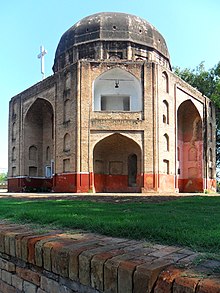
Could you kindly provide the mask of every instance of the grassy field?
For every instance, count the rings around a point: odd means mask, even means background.
[[[112,236],[129,238],[155,242],[159,243],[186,246],[198,251],[214,253],[219,253],[220,249],[220,197],[193,197],[184,197],[174,201],[158,203],[122,203],[118,204],[112,203],[96,203],[87,201],[71,200],[39,200],[29,201],[10,199],[0,199],[0,219],[7,219],[14,222],[25,223],[33,223],[48,227],[71,229],[81,229]]]

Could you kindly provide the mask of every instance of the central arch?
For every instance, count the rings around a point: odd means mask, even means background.
[[[105,138],[97,143],[94,148],[93,155],[94,184],[95,192],[140,192],[142,187],[141,172],[141,149],[139,145],[133,140],[120,134],[114,134]]]

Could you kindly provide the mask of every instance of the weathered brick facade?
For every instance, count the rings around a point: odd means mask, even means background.
[[[83,19],[65,33],[62,37],[58,46],[53,69],[55,74],[12,98],[10,102],[9,123],[9,191],[36,190],[52,190],[60,192],[191,192],[214,191],[216,186],[215,173],[215,112],[210,100],[172,73],[166,44],[159,32],[144,20],[134,16],[120,13],[100,13]]]

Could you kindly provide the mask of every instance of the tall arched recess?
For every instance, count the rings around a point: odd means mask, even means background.
[[[120,134],[114,134],[105,138],[97,143],[94,148],[93,155],[94,184],[95,192],[140,192],[142,187],[141,164],[141,149],[137,143],[131,139]]]
[[[193,103],[189,99],[180,105],[178,109],[177,115],[178,127],[178,186],[180,192],[203,192],[203,144],[202,125],[202,121],[199,113],[197,109]]]
[[[130,73],[126,71],[119,68],[116,68],[109,70],[102,74],[94,81],[93,88],[93,111],[122,111],[137,112],[142,110],[142,95],[141,84],[139,80]]]
[[[24,128],[24,154],[28,154],[30,147],[33,146],[35,147],[37,155],[35,161],[29,156],[25,156],[25,175],[37,177],[47,177],[49,171],[51,175],[51,161],[53,158],[53,142],[54,138],[53,131],[53,120],[54,114],[52,106],[47,100],[42,99],[38,98],[31,106],[28,111],[25,117]],[[50,151],[50,156],[48,156],[48,148]]]

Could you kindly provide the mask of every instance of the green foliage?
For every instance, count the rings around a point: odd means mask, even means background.
[[[5,173],[0,173],[0,184],[6,183],[7,181],[7,174]]]
[[[188,69],[190,68],[181,69],[178,67],[174,67],[174,73],[176,74],[189,84],[196,88],[204,95],[211,99],[215,104],[215,106],[219,108],[220,106],[220,62],[215,66],[207,71],[208,70],[205,70],[204,62],[202,62],[195,68],[197,69]]]
[[[157,204],[149,203],[125,203],[121,204],[99,203],[75,200],[48,200],[28,201],[12,199],[0,199],[0,219],[7,219],[11,221],[22,223],[29,223],[37,225],[43,229],[50,227],[68,229],[81,229],[115,237],[123,237],[156,242],[166,244],[186,246],[195,250],[212,253],[219,253],[220,247],[220,223],[216,219],[220,219],[220,197],[196,196],[192,197],[184,197],[180,199]]]
[[[202,62],[194,69],[188,69],[190,68],[181,69],[178,67],[174,67],[174,73],[176,74],[185,81],[191,85],[196,88],[204,95],[211,99],[214,104],[216,108],[216,150],[217,166],[220,167],[220,62],[212,68],[208,70],[205,69],[204,62]]]

